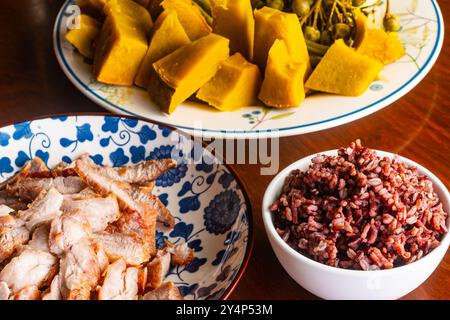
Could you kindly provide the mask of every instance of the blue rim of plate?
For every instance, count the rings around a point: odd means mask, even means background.
[[[201,144],[204,149],[209,151],[214,157],[218,159],[227,170],[231,173],[243,195],[247,208],[246,212],[248,224],[248,239],[245,250],[245,253],[238,271],[231,280],[230,284],[228,286],[217,300],[227,300],[234,291],[242,278],[243,277],[248,266],[252,255],[254,244],[254,229],[253,210],[252,203],[248,194],[246,186],[232,166],[226,163],[225,157],[214,149],[212,150],[208,150],[207,142],[201,141]],[[179,134],[189,138],[194,139],[194,136],[177,128],[174,126],[157,121],[137,116],[129,115],[111,114],[104,112],[77,112],[75,113],[61,113],[49,115],[36,116],[18,122],[14,121],[8,122],[0,127],[0,129],[28,121],[35,121],[44,120],[52,118],[85,116],[86,117],[112,117],[132,119],[149,123],[159,126],[165,127]]]
[[[401,92],[407,87],[411,85],[416,86],[430,70],[432,65],[436,61],[441,50],[444,38],[443,29],[443,17],[436,0],[431,0],[437,19],[437,31],[436,40],[432,51],[427,60],[420,70],[410,79],[404,84],[387,96],[369,105],[346,114],[320,121],[296,126],[282,128],[259,130],[231,130],[199,129],[194,127],[182,126],[160,121],[162,124],[175,127],[182,130],[187,130],[191,135],[193,132],[214,133],[223,134],[225,138],[235,137],[236,134],[247,135],[252,135],[264,133],[270,134],[277,131],[281,132],[285,132],[303,128],[315,126],[323,124],[331,124],[323,129],[310,130],[311,132],[323,130],[327,128],[338,126],[343,124],[337,124],[333,125],[332,122],[356,115],[373,107],[374,110],[365,115],[367,116],[379,110],[374,107],[379,106],[384,102],[389,100],[397,100],[408,92]],[[59,33],[63,16],[68,6],[76,0],[67,0],[60,10],[58,14],[53,33],[53,40],[56,45],[55,52],[59,62],[62,64],[63,70],[72,82],[74,82],[86,90],[84,94],[96,103],[100,100],[104,105],[99,105],[105,108],[104,104],[120,112],[121,114],[125,114],[140,118],[152,119],[129,111],[113,103],[102,97],[89,88],[75,73],[68,63],[63,53]],[[363,115],[350,120],[349,122],[355,121],[365,116]],[[395,101],[392,101],[379,109],[382,109]],[[296,133],[291,134],[296,136]]]

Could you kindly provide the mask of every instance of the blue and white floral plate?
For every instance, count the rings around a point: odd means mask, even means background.
[[[165,126],[130,117],[122,117],[99,115],[79,115],[45,118],[16,124],[0,128],[0,180],[6,179],[15,173],[29,160],[37,156],[41,158],[51,167],[62,161],[70,162],[84,153],[89,153],[97,164],[120,166],[131,165],[146,159],[175,158],[179,165],[162,175],[156,182],[155,192],[174,215],[176,222],[174,230],[158,230],[157,235],[157,244],[162,245],[167,238],[174,243],[186,242],[195,252],[195,259],[189,265],[172,269],[167,278],[176,284],[186,299],[224,299],[230,294],[244,271],[249,259],[252,243],[252,220],[250,203],[243,186],[229,167],[221,163],[220,159],[204,148],[202,144],[192,141],[191,137]]]
[[[379,79],[372,84],[365,94],[359,97],[347,97],[323,94],[311,96],[299,108],[279,110],[271,109],[260,106],[246,107],[236,111],[223,113],[201,104],[190,102],[179,107],[174,114],[169,116],[161,112],[157,106],[151,102],[146,91],[135,87],[131,88],[105,85],[97,82],[92,78],[91,65],[83,59],[65,39],[68,23],[73,20],[73,16],[77,11],[72,5],[75,0],[69,0],[63,6],[56,20],[54,31],[54,46],[57,58],[64,72],[76,87],[89,98],[101,106],[115,113],[140,116],[177,127],[197,136],[201,134],[207,137],[226,138],[259,138],[296,135],[325,129],[348,123],[369,115],[393,103],[414,88],[427,74],[437,59],[443,43],[444,29],[442,14],[435,0],[411,0],[391,1],[392,12],[398,15],[402,22],[400,37],[407,51],[407,55],[398,61],[385,67]],[[381,2],[378,16],[384,15],[385,3]],[[369,4],[377,0],[368,0]]]

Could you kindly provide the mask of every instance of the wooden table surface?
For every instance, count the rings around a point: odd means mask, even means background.
[[[449,158],[450,154],[450,43],[450,34],[446,33],[446,39],[443,50],[437,63],[427,77],[411,92],[391,106],[365,118],[346,125],[320,132],[282,139],[280,145],[280,169],[301,158],[310,154],[346,145],[358,138],[371,147],[401,154],[423,165],[432,171],[450,188]],[[2,0],[0,16],[0,125],[25,120],[37,116],[59,113],[90,112],[102,112],[103,110],[85,97],[70,83],[61,70],[53,53],[52,36],[53,23],[63,1],[51,0]],[[283,269],[275,257],[265,233],[261,217],[261,202],[264,191],[272,176],[260,176],[258,165],[240,165],[234,167],[246,186],[253,205],[254,229],[254,249],[248,268],[230,299],[312,299],[316,298],[294,282]],[[408,299],[450,299],[450,254],[448,253],[437,269],[423,285],[404,298]],[[439,1],[445,20],[446,31],[450,31],[450,1]]]

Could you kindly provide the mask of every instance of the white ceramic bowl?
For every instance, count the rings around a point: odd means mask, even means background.
[[[269,208],[279,195],[286,176],[294,169],[306,170],[311,163],[311,159],[317,155],[313,155],[297,161],[280,172],[272,181],[268,187],[263,198],[262,211],[265,228],[272,247],[279,261],[290,276],[300,285],[312,293],[324,299],[349,299],[356,300],[389,299],[397,299],[409,293],[423,283],[434,271],[446,253],[450,243],[450,236],[448,232],[443,238],[440,245],[421,259],[408,265],[386,270],[372,271],[348,270],[328,266],[315,261],[296,251],[283,241],[275,229]],[[418,168],[419,172],[428,176],[434,184],[434,188],[440,199],[446,212],[450,212],[450,194],[442,182],[428,170],[416,163],[400,156],[400,160]],[[395,157],[392,153],[377,151],[380,156]],[[319,154],[336,155],[337,149]],[[450,229],[450,219],[447,219],[447,225]]]

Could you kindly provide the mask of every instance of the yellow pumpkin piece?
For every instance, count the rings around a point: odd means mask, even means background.
[[[143,20],[133,19],[112,9],[106,19],[97,42],[95,51],[93,69],[96,79],[100,82],[116,85],[132,86],[140,65],[148,49],[147,32],[149,18],[149,14],[147,11],[148,19]],[[130,0],[122,0],[123,4],[125,1],[130,2]],[[112,0],[108,3],[110,4],[114,1]]]
[[[213,21],[213,32],[230,39],[230,48],[231,52],[238,52],[245,56],[246,60],[253,61],[253,51],[255,24],[252,6],[250,0],[211,0]]]
[[[201,13],[198,8],[193,5],[191,0],[165,0],[160,3],[165,10],[170,9],[177,11],[178,18],[183,27],[190,39],[192,41],[196,40],[207,35],[212,31],[210,27]]]
[[[197,98],[222,111],[231,111],[246,106],[251,106],[257,104],[257,97],[262,81],[260,72],[257,66],[248,62],[240,53],[236,53],[223,62],[214,77],[201,87],[196,96]]]
[[[130,0],[107,0],[104,10],[105,14],[108,16],[112,14],[117,14],[123,19],[129,19],[134,21],[138,24],[140,29],[145,29],[146,33],[150,34],[153,24],[152,19],[147,9],[143,7],[134,1]]]
[[[309,89],[317,91],[337,94],[347,96],[358,96],[362,95],[376,78],[384,65],[378,61],[359,53],[352,48],[348,47],[342,39],[337,41],[332,45],[311,75],[305,85]]]
[[[157,19],[154,26],[152,38],[146,55],[141,65],[134,84],[147,89],[150,77],[150,73],[153,68],[153,63],[157,61],[181,47],[190,43],[190,40],[180,23],[174,10],[165,10]]]
[[[356,14],[356,24],[357,28],[355,45],[356,51],[374,59],[384,64],[389,64],[403,57],[407,53],[400,41],[396,32],[387,32],[379,28],[371,28],[368,23],[367,18],[361,11]]]
[[[155,70],[159,77],[168,86],[160,85],[155,85],[155,79],[150,79],[149,93],[153,101],[159,105],[164,111],[170,114],[175,111],[176,107],[187,99],[214,76],[219,68],[220,63],[228,58],[229,54],[229,40],[221,36],[212,33],[197,40],[186,46],[180,48],[153,64]],[[174,90],[164,90],[167,86]],[[169,93],[162,93],[163,90]],[[157,90],[154,90],[155,86]]]
[[[276,40],[269,52],[265,75],[261,90],[259,94],[259,99],[268,106],[279,108],[299,107],[305,98],[305,93],[303,80],[308,68],[308,64],[306,61],[302,62],[298,62],[290,55],[287,47],[285,41],[281,40]]]
[[[89,16],[82,14],[80,17],[80,29],[75,29],[69,30],[66,35],[66,39],[85,57],[92,59],[94,54],[93,44],[100,32],[101,24],[94,19]]]
[[[254,62],[260,66],[261,70],[265,69],[269,51],[276,39],[284,40],[291,58],[299,62],[309,61],[309,56],[306,44],[297,14],[283,12],[269,7],[264,7],[255,11],[255,32],[254,55]]]

